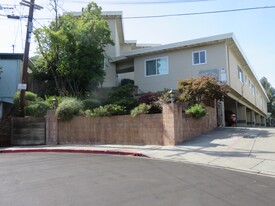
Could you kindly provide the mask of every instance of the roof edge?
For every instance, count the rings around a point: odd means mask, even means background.
[[[154,52],[158,52],[164,50],[176,49],[177,48],[189,46],[199,44],[216,41],[228,39],[233,37],[233,33],[228,33],[224,34],[207,37],[201,38],[179,42],[168,44],[158,46],[154,46],[149,48],[140,49],[131,51],[128,51],[124,53],[124,56],[129,57],[137,55],[140,55]]]

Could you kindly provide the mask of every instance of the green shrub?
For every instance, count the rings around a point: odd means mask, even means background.
[[[134,97],[134,85],[130,84],[128,84],[126,85],[112,88],[112,92],[111,90],[108,96],[108,103],[110,104],[114,104],[119,105],[125,107],[128,112],[132,109],[138,105],[137,101]]]
[[[89,110],[87,109],[91,110],[97,108],[101,105],[101,102],[99,100],[95,99],[86,99],[82,101],[84,106],[84,110]]]
[[[44,117],[46,115],[47,111],[48,110],[52,107],[51,106],[48,102],[42,101],[44,102],[35,102],[28,104],[25,108],[26,115],[36,117]]]
[[[29,103],[34,102],[40,100],[42,100],[38,98],[37,94],[34,93],[29,91],[26,91],[25,94],[25,105],[28,105]],[[15,106],[15,107],[19,108],[20,98],[20,91],[17,91],[13,98],[13,102]]]
[[[106,116],[110,116],[110,115],[107,111],[107,109],[101,106],[97,108],[96,108],[93,110],[89,110],[89,109],[85,111],[85,115],[88,117],[99,117]]]
[[[26,111],[26,107],[30,104],[35,103],[33,102],[43,101],[43,99],[37,96],[38,95],[34,93],[29,91],[26,91],[25,94],[25,109]],[[20,110],[20,91],[17,91],[14,96],[13,98],[14,108],[15,106],[14,115],[16,116],[20,115],[19,108]]]
[[[92,110],[86,110],[85,115],[86,113],[86,116],[96,117],[109,116],[118,115],[122,115],[126,113],[125,107],[119,106],[121,105],[111,104],[107,104],[109,105],[101,106]]]
[[[196,104],[192,106],[186,110],[187,115],[188,114],[192,114],[192,116],[198,119],[205,116],[207,114],[206,110],[204,106],[200,104]]]
[[[122,106],[114,104],[107,104],[109,105],[105,105],[104,108],[108,109],[106,110],[109,111],[111,115],[122,115],[126,114],[126,111],[124,106]]]
[[[114,103],[109,103],[112,104],[113,104],[121,106],[125,108],[128,114],[129,114],[129,113],[131,110],[132,109],[138,105],[137,100],[135,98],[131,98],[132,97],[128,98],[122,99],[112,102]]]
[[[139,105],[132,110],[131,111],[131,115],[132,117],[136,117],[136,116],[141,114],[145,114],[149,113],[150,109],[151,109],[151,105],[150,105],[143,103]]]
[[[58,119],[63,120],[71,120],[75,115],[79,114],[80,111],[84,109],[83,103],[75,98],[66,98],[60,103],[56,110],[56,114]]]
[[[120,84],[121,86],[130,85],[128,84],[133,85],[134,85],[134,80],[128,79],[122,79]]]

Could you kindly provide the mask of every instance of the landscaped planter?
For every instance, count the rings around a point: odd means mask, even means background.
[[[163,106],[163,114],[146,114],[133,117],[129,115],[105,117],[75,117],[70,121],[58,121],[53,111],[48,111],[46,124],[47,126],[47,144],[110,144],[139,145],[173,145],[178,144],[192,137],[213,129],[217,126],[216,113],[216,108],[207,107],[208,113],[205,117],[199,119],[195,119],[189,116],[183,115],[182,110],[182,105],[178,104],[167,104]]]

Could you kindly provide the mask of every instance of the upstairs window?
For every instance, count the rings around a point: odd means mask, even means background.
[[[206,64],[206,51],[204,50],[200,51],[197,51],[192,53],[193,55],[192,54],[193,61],[193,65]]]
[[[153,59],[147,60],[145,60],[145,76],[152,76],[163,75],[168,74],[168,57],[162,57],[160,58]]]
[[[253,96],[255,96],[255,86],[253,85],[252,84],[251,89]]]
[[[238,66],[238,78],[242,83],[243,81],[243,73],[242,69]]]

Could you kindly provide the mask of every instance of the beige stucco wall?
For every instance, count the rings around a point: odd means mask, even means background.
[[[236,91],[242,96],[266,114],[267,112],[267,108],[266,106],[267,100],[262,90],[250,69],[247,64],[242,61],[236,54],[236,53],[229,48],[228,51],[228,60],[229,64],[228,68],[231,70],[227,73],[230,75],[228,83],[230,87],[234,89]],[[238,77],[238,66],[242,69],[243,73],[243,82],[240,81]],[[254,85],[255,89],[255,93],[253,96],[252,89],[252,85]],[[245,105],[249,107],[250,106],[245,104]]]
[[[267,106],[266,108],[267,99],[262,89],[247,63],[234,43],[225,41],[225,42],[189,48],[180,49],[176,51],[168,51],[156,54],[147,54],[136,57],[127,62],[122,62],[115,65],[106,60],[105,63],[105,70],[106,76],[102,87],[110,87],[117,86],[119,81],[116,73],[120,70],[126,69],[134,66],[134,74],[131,74],[135,81],[141,92],[152,92],[161,91],[166,88],[171,89],[177,89],[177,81],[192,77],[198,77],[201,71],[218,70],[220,78],[222,68],[226,71],[226,83],[241,96],[232,94],[231,97],[249,108],[253,109],[253,104],[260,110],[262,114],[267,114]],[[119,37],[121,30],[118,19],[107,19],[111,32],[111,37],[114,41],[114,46],[109,45],[106,49],[106,53],[108,57],[113,58],[122,55],[123,52],[132,50],[132,44],[125,44]],[[155,76],[145,76],[145,61],[151,59],[159,58],[162,57],[167,57],[169,70],[168,74]],[[192,52],[200,51],[205,49],[207,62],[206,64],[194,65],[192,63]],[[241,82],[238,78],[238,65],[242,69],[244,82]],[[245,99],[252,103],[248,104],[240,100],[240,96]],[[255,95],[252,94],[252,88],[251,84],[255,86]],[[249,79],[250,84],[247,83]]]
[[[116,18],[111,19],[107,18],[106,20],[109,26],[111,33],[111,38],[114,42],[114,45],[108,45],[105,50],[105,52],[107,57],[105,60],[104,68],[105,72],[105,79],[103,85],[103,87],[111,87],[118,86],[118,82],[119,82],[115,71],[121,69],[116,65],[109,62],[109,59],[120,56],[122,54],[127,51],[133,50],[133,45],[131,44],[126,44],[120,40],[119,36],[121,31],[119,31],[119,22],[117,22],[122,20],[118,19],[114,19]]]
[[[131,44],[122,44],[121,42],[120,49],[120,53],[123,54],[125,52],[133,50],[132,46],[133,48],[133,45]]]
[[[226,48],[224,43],[217,44],[211,45],[175,51],[166,52],[138,57],[136,57],[134,61],[135,73],[135,85],[138,85],[141,90],[145,92],[151,91],[152,92],[157,91],[161,91],[165,88],[170,88],[177,89],[177,81],[191,77],[198,77],[200,71],[204,71],[208,70],[226,68]],[[145,60],[159,58],[160,57],[168,57],[168,61],[169,71],[167,75],[163,75],[146,77],[145,74]],[[192,52],[199,51],[201,50],[206,50],[207,60],[207,64],[197,65],[192,65]]]
[[[109,63],[109,58],[112,58],[120,55],[120,45],[118,36],[117,25],[116,19],[106,19],[106,20],[109,25],[111,33],[111,37],[114,42],[114,45],[108,45],[105,50],[106,55],[107,57],[105,60],[104,66],[105,74],[105,79],[103,85],[103,87],[110,87],[117,86],[116,68],[115,64],[113,64]]]
[[[106,19],[107,22],[109,26],[111,33],[111,38],[114,42],[114,45],[109,45],[106,49],[106,54],[112,57],[115,57],[120,55],[120,44],[119,40],[117,20],[115,19]]]
[[[106,63],[104,70],[105,72],[105,78],[102,86],[105,87],[113,87],[118,85],[118,82],[116,72],[116,68],[115,64],[110,63]]]

